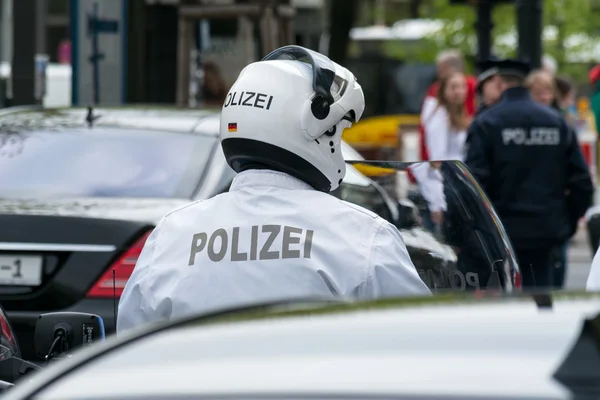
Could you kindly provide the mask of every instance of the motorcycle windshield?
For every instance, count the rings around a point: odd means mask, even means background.
[[[346,162],[354,169],[370,179],[371,185],[357,184],[351,179],[344,180],[337,195],[344,200],[361,205],[393,223],[401,233],[416,269],[423,280],[434,292],[455,291],[461,292],[482,290],[511,292],[520,288],[520,274],[513,248],[500,220],[487,196],[464,164],[458,161],[424,162],[408,163],[404,162],[355,160]]]

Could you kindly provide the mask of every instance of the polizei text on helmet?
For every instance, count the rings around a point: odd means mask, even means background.
[[[262,93],[247,91],[240,92],[230,92],[227,96],[223,107],[236,106],[243,106],[259,108],[269,110],[273,100],[273,96]]]

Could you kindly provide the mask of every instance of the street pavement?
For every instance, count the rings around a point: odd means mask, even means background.
[[[590,247],[588,243],[587,232],[583,225],[573,239],[569,248],[568,257],[567,277],[565,284],[565,289],[570,290],[577,290],[584,289],[589,271],[593,255],[592,255]]]

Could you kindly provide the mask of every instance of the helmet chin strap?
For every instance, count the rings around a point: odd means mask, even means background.
[[[279,170],[274,167],[275,166],[270,166],[264,163],[256,162],[248,162],[250,163],[245,163],[241,168],[239,172],[242,172],[248,170]],[[284,171],[280,171],[278,172],[282,172]]]

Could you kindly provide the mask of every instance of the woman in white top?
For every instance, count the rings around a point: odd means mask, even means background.
[[[425,99],[420,119],[424,129],[426,144],[430,160],[434,161],[451,160],[463,160],[468,127],[471,121],[466,109],[465,102],[467,94],[467,84],[465,74],[456,72],[449,75],[440,85],[437,97],[429,97]],[[433,163],[423,163],[416,167],[412,171],[419,185],[421,193],[428,202],[431,220],[434,224],[439,226],[443,219],[443,212],[446,208],[441,175]]]

